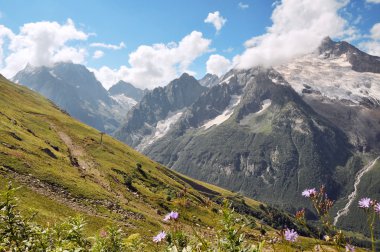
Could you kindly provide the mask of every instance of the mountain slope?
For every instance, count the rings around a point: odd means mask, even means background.
[[[128,112],[127,116],[126,123],[122,125],[120,129],[115,132],[115,137],[135,147],[139,150],[146,148],[153,141],[160,138],[165,135],[172,124],[179,120],[183,113],[183,110],[192,104],[207,88],[202,86],[191,76],[185,73],[179,78],[174,80],[164,87],[159,87],[147,92],[139,103],[133,109]]]
[[[14,81],[30,88],[38,92],[54,102],[60,107],[65,110],[77,119],[102,131],[111,132],[116,129],[131,106],[131,104],[119,102],[117,99],[112,99],[99,81],[97,81],[93,73],[89,72],[85,66],[71,63],[58,63],[51,67],[33,67],[29,65],[23,70],[17,73],[13,78]]]
[[[37,221],[53,224],[67,217],[82,213],[89,223],[88,233],[96,234],[106,225],[119,225],[128,229],[128,233],[140,232],[147,241],[166,224],[162,222],[163,215],[172,209],[180,212],[184,227],[189,228],[195,224],[204,228],[209,227],[213,228],[216,224],[214,220],[223,198],[228,198],[245,211],[262,217],[267,215],[258,208],[259,203],[219,188],[210,186],[185,177],[162,166],[107,135],[101,136],[98,131],[75,120],[60,110],[48,100],[24,87],[10,82],[0,76],[0,167],[0,190],[4,188],[9,181],[21,186],[18,192],[20,208],[38,212]]]

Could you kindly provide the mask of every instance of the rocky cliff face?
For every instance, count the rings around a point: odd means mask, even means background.
[[[338,166],[345,167],[351,156],[350,146],[344,133],[315,112],[285,81],[276,71],[257,68],[244,71],[232,71],[226,75],[224,83],[214,87],[200,97],[166,136],[158,140],[144,150],[146,154],[163,163],[190,176],[228,188],[271,203],[279,204],[289,209],[305,203],[299,201],[299,195],[304,188],[321,184],[329,185],[329,191],[336,199],[344,194],[344,189],[334,177]],[[281,85],[274,83],[281,81]]]
[[[318,49],[319,54],[327,58],[336,57],[340,57],[344,54],[347,58],[348,62],[352,65],[352,70],[360,72],[365,72],[380,73],[380,57],[370,55],[366,53],[361,51],[355,47],[348,43],[344,41],[340,42],[334,42],[328,37],[322,41],[321,45]]]
[[[117,138],[135,147],[141,145],[138,149],[142,149],[149,145],[152,139],[157,139],[166,134],[172,124],[179,119],[182,114],[182,110],[191,105],[207,88],[202,86],[191,76],[184,74],[179,78],[174,80],[165,87],[160,87],[146,93],[140,102],[128,113],[126,123],[114,134]]]
[[[213,74],[207,73],[203,78],[199,80],[199,82],[202,86],[209,87],[209,88],[218,84],[219,84],[219,77],[217,75]]]

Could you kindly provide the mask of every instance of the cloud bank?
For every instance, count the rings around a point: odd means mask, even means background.
[[[0,47],[1,71],[6,77],[10,78],[14,76],[17,72],[21,70],[29,63],[34,66],[49,66],[57,62],[62,62],[71,61],[75,63],[83,63],[86,55],[86,49],[67,45],[68,41],[79,40],[87,40],[88,35],[82,31],[78,30],[72,20],[68,19],[66,23],[62,25],[56,22],[51,22],[45,21],[25,24],[20,28],[20,32],[16,34],[4,26],[0,26]],[[3,49],[5,38],[9,41],[7,48],[9,52],[8,56],[4,59]]]
[[[120,80],[127,81],[140,88],[152,88],[165,85],[173,79],[177,77],[184,72],[189,72],[189,68],[194,60],[205,53],[210,51],[211,40],[204,38],[202,33],[197,31],[193,31],[177,43],[173,42],[166,44],[142,45],[129,55],[128,66],[123,65],[118,69],[114,69],[104,66],[99,69],[91,69],[106,88],[108,88]]]
[[[219,77],[228,71],[231,67],[231,61],[226,58],[222,56],[217,54],[212,54],[214,55],[211,55],[206,63],[207,73],[215,74],[219,76]]]
[[[370,31],[370,35],[366,36],[370,39],[366,41],[359,44],[360,49],[361,48],[368,53],[372,55],[380,56],[380,23],[376,23],[371,29]]]
[[[338,15],[338,11],[348,4],[348,0],[284,0],[276,5],[271,17],[273,24],[267,28],[267,33],[263,35],[252,38],[245,43],[246,49],[242,54],[234,57],[234,66],[241,68],[248,68],[259,65],[270,66],[283,63],[295,57],[309,52],[317,48],[323,38],[327,36],[338,37],[344,37],[347,33],[346,29],[348,25],[345,19]]]

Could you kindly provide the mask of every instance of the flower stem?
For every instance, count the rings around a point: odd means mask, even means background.
[[[376,214],[377,213],[373,212],[372,215],[369,216],[369,224],[371,236],[371,238],[372,252],[375,252],[376,250],[375,242],[374,231],[374,226]]]

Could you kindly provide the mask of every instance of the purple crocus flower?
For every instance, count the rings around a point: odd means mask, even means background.
[[[170,220],[174,220],[178,219],[179,215],[179,213],[177,212],[172,211],[166,215],[165,214],[165,218],[163,220],[166,222]]]
[[[153,242],[158,243],[165,239],[166,235],[167,234],[163,231],[161,231],[158,235],[153,237]]]
[[[302,192],[302,196],[309,198],[315,195],[316,195],[317,192],[315,188],[311,188],[313,189],[306,189]]]
[[[348,244],[345,246],[346,252],[354,252],[355,251],[355,247],[349,244]]]
[[[380,214],[380,203],[376,203],[374,207],[375,212],[379,214]]]
[[[285,239],[288,241],[292,242],[296,242],[296,241],[298,237],[299,236],[297,232],[292,229],[290,230],[291,229],[286,229],[285,232]]]
[[[360,208],[368,209],[371,205],[371,199],[367,197],[365,198],[360,199],[358,203]]]

